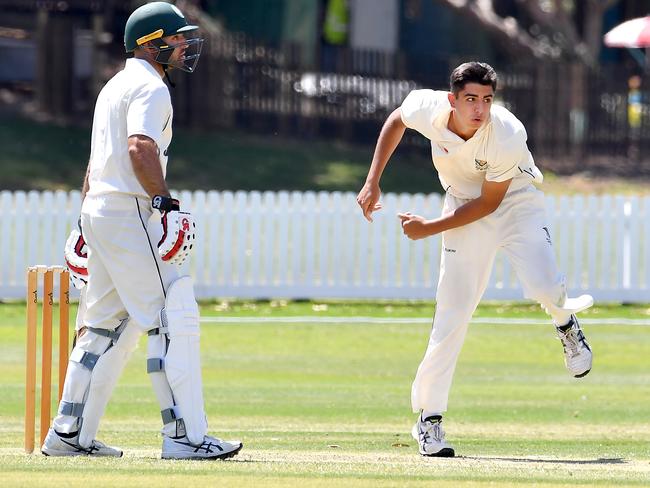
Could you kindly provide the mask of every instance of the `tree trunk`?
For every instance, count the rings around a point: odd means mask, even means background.
[[[36,82],[38,106],[40,111],[44,114],[63,122],[68,120],[73,111],[73,103],[72,94],[73,90],[74,48],[74,21],[71,16],[51,13],[44,9],[40,9],[37,14],[37,78]]]

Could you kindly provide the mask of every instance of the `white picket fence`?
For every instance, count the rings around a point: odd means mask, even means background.
[[[404,210],[431,216],[439,215],[442,201],[439,195],[384,195],[384,209],[376,214],[372,225],[363,219],[352,193],[274,192],[198,192],[180,192],[183,207],[191,210],[196,219],[198,230],[195,252],[186,270],[194,277],[197,296],[201,298],[237,297],[242,298],[371,298],[434,299],[438,275],[440,236],[412,242],[402,236],[396,213]],[[650,302],[650,197],[605,196],[546,197],[552,235],[561,268],[573,293],[588,292],[600,301]],[[80,203],[79,192],[4,192],[0,193],[0,299],[22,298],[25,293],[25,268],[34,264],[62,264],[62,251],[68,232],[76,224]],[[499,255],[485,295],[486,299],[521,299],[523,294],[508,262]]]

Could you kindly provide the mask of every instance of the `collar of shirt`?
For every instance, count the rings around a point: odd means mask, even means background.
[[[156,77],[161,79],[163,78],[149,62],[143,59],[135,58],[130,58],[126,60],[125,69],[132,69],[145,70]]]

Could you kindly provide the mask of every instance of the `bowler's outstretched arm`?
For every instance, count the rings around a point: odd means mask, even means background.
[[[371,213],[381,208],[379,201],[381,194],[379,183],[382,174],[390,158],[403,137],[406,127],[401,116],[401,109],[398,107],[389,115],[382,128],[378,139],[370,168],[364,185],[357,197],[357,201],[361,208],[364,216],[368,221],[372,221]]]

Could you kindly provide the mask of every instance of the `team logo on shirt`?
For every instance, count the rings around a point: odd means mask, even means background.
[[[486,171],[488,166],[488,162],[484,160],[475,159],[475,167],[477,171]]]

